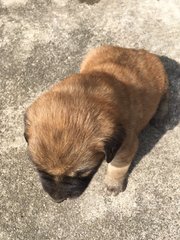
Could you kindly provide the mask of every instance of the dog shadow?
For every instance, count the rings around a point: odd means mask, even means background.
[[[79,0],[80,3],[85,3],[89,5],[92,5],[99,2],[101,0]]]
[[[140,135],[139,140],[140,144],[138,145],[140,146],[135,158],[132,163],[129,169],[127,179],[126,178],[124,189],[125,189],[127,185],[128,177],[143,157],[144,156],[150,152],[151,150],[161,138],[168,130],[172,130],[179,122],[180,118],[180,64],[173,60],[165,56],[159,56],[159,57],[165,68],[166,72],[168,76],[169,84],[169,108],[167,116],[159,123],[156,126],[156,121],[155,123],[151,123],[144,129]]]

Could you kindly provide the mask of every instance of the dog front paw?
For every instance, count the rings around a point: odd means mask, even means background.
[[[108,164],[107,172],[105,178],[104,182],[105,182],[106,187],[108,195],[112,195],[116,196],[117,195],[121,192],[122,192],[126,189],[127,183],[127,174],[128,166],[120,167],[122,168],[114,166],[110,163],[111,164]]]
[[[109,195],[117,196],[119,193],[124,191],[125,190],[124,185],[124,179],[116,179],[107,175],[106,174],[104,182],[106,187],[107,193]]]

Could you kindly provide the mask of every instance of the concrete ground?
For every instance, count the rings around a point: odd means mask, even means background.
[[[112,239],[127,240],[180,240],[180,128],[178,124],[180,116],[180,57],[180,1],[176,0],[100,0],[0,0],[0,7],[0,163],[0,240],[76,240],[90,240],[97,239],[108,240]],[[26,144],[23,138],[23,114],[26,107],[45,89],[53,83],[78,70],[83,56],[91,48],[105,43],[119,45],[125,47],[144,48],[160,56],[167,70],[170,82],[170,109],[168,117],[158,126],[149,126],[142,134],[140,148],[131,169],[126,191],[116,197],[108,197],[104,191],[103,178],[106,167],[105,162],[84,194],[76,200],[67,200],[61,204],[53,203],[42,189],[37,175],[28,159],[26,152]]]

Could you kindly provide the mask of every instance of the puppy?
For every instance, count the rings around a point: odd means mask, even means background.
[[[27,110],[25,116],[25,137],[28,143],[28,150],[31,158],[39,173],[43,188],[55,201],[60,202],[66,199],[80,196],[88,185],[104,159],[108,162],[107,173],[105,177],[105,183],[109,191],[115,195],[123,190],[123,184],[129,167],[138,147],[138,136],[141,131],[153,117],[159,106],[158,118],[163,117],[167,110],[167,95],[168,83],[165,71],[158,57],[144,50],[136,50],[110,46],[103,46],[91,51],[86,57],[82,63],[80,73],[75,74],[56,84],[48,91],[42,94]]]

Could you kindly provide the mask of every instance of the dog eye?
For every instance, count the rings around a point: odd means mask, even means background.
[[[38,170],[38,172],[41,178],[45,180],[52,181],[53,180],[53,176],[48,173],[41,170]]]
[[[28,143],[28,135],[25,131],[24,133],[24,137],[27,143]]]
[[[77,177],[82,178],[84,178],[94,174],[96,172],[96,168],[92,168],[94,169],[87,169],[81,170],[77,172]]]
[[[90,175],[93,171],[94,170],[89,170],[87,171],[78,173],[78,177],[86,177]]]
[[[63,184],[70,185],[77,185],[78,181],[79,183],[79,178],[75,177],[64,176],[63,179]]]

